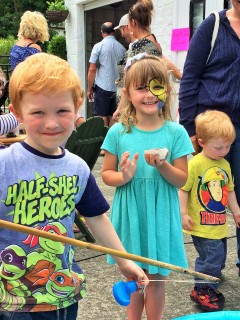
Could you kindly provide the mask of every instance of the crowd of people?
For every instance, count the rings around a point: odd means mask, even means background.
[[[85,97],[78,76],[66,60],[42,52],[37,42],[45,42],[49,38],[47,21],[41,13],[28,11],[22,15],[18,36],[19,40],[11,49],[10,59],[12,71],[9,83],[10,114],[0,115],[0,134],[5,134],[22,122],[26,132],[26,140],[0,151],[0,176],[5,177],[0,184],[1,199],[0,204],[1,219],[67,237],[74,238],[73,226],[76,209],[80,212],[96,238],[104,246],[186,268],[188,267],[182,233],[190,234],[197,253],[195,271],[219,278],[226,264],[228,227],[227,210],[231,211],[236,225],[238,259],[236,264],[240,271],[240,146],[240,109],[238,77],[240,69],[240,1],[232,0],[232,8],[218,13],[220,22],[213,51],[210,46],[215,22],[215,15],[211,15],[202,22],[192,37],[185,63],[183,73],[163,55],[161,46],[151,31],[153,8],[152,0],[138,0],[120,20],[117,26],[110,22],[104,22],[101,27],[102,40],[93,46],[89,62],[87,96],[93,104],[94,115],[101,116],[109,129],[102,146],[104,154],[102,177],[104,183],[116,188],[109,218],[106,213],[109,207],[86,163],[80,158],[66,150],[63,146],[77,125],[85,121],[78,113]],[[1,259],[0,278],[0,319],[17,319],[20,313],[23,320],[59,319],[77,320],[78,302],[86,296],[86,281],[84,272],[74,258],[74,250],[72,246],[33,235],[4,229],[0,234],[0,255]],[[163,318],[165,302],[165,281],[170,273],[169,269],[134,262],[115,256],[107,256],[108,264],[116,263],[126,279],[136,279],[137,286],[146,290],[134,293],[126,310],[128,320],[141,320],[145,311],[148,320],[159,320]],[[224,308],[225,297],[218,289],[218,283],[200,283],[196,277],[189,297],[205,311],[218,311]],[[171,94],[170,73],[181,80],[179,96],[180,124],[171,120]],[[115,38],[115,31],[119,29],[128,44],[127,50]],[[3,80],[0,89],[2,95],[6,84]],[[194,156],[188,161],[189,154]]]

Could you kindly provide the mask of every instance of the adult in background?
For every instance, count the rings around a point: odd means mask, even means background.
[[[133,37],[138,40],[133,42],[129,49],[119,63],[118,67],[120,76],[117,81],[118,90],[120,93],[123,86],[123,82],[125,70],[125,66],[128,58],[135,56],[140,53],[145,53],[156,56],[161,57],[163,61],[167,67],[172,73],[176,78],[181,79],[181,73],[174,64],[162,55],[162,49],[160,45],[157,41],[155,35],[151,31],[152,14],[153,10],[153,4],[152,0],[138,0],[130,9],[128,15],[128,30],[132,33]],[[122,102],[119,95],[117,98],[118,102],[118,106],[116,111],[113,117],[115,121],[121,112]]]
[[[93,46],[89,62],[90,62],[90,65],[88,73],[88,82],[87,95],[89,100],[92,100],[94,95],[94,114],[102,117],[106,126],[112,126],[112,116],[116,108],[116,86],[115,82],[119,75],[117,65],[124,54],[126,50],[115,38],[114,34],[115,34],[114,26],[112,22],[105,22],[101,27],[101,32],[103,40]],[[93,92],[93,86],[94,86],[94,93]]]
[[[27,57],[42,51],[40,46],[36,43],[39,42],[43,43],[49,40],[48,25],[47,21],[43,14],[39,12],[35,11],[25,11],[21,18],[18,34],[18,40],[12,48],[10,53],[10,57],[11,71],[13,71],[18,63],[24,61]]]
[[[234,179],[235,188],[238,204],[240,204],[240,169],[239,165],[240,161],[240,87],[239,83],[240,65],[240,1],[236,0],[231,0],[233,8],[219,12],[220,21],[218,33],[212,53],[208,59],[210,53],[213,30],[215,22],[215,16],[211,15],[203,21],[194,34],[191,40],[184,68],[182,80],[180,85],[179,100],[180,123],[184,125],[190,136],[196,153],[198,152],[198,148],[194,122],[196,116],[208,109],[214,109],[225,112],[231,119],[234,125],[236,132],[236,138],[226,158],[230,163],[231,168]],[[240,229],[237,228],[238,257],[237,266],[240,269]]]
[[[124,37],[126,42],[129,44],[129,48],[131,48],[132,43],[138,39],[133,36],[133,32],[130,31],[128,25],[128,23],[129,19],[128,14],[124,14],[126,15],[122,16],[119,22],[119,25],[114,28],[114,30],[120,30],[122,37]]]

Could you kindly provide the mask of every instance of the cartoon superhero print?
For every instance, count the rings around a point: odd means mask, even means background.
[[[26,240],[23,241],[24,244],[30,246],[31,249],[39,245],[40,247],[33,251],[28,254],[27,267],[30,268],[35,265],[38,261],[43,260],[52,261],[55,265],[55,270],[62,269],[62,262],[58,255],[64,254],[65,244],[63,243],[48,239],[32,235],[29,235]],[[65,227],[59,222],[53,222],[42,228],[38,227],[36,228],[44,231],[54,233],[59,235],[66,236],[67,232]]]
[[[20,247],[16,245],[10,245],[0,252],[0,280],[1,278],[0,287],[0,303],[2,307],[7,310],[13,305],[17,306],[15,310],[20,309],[24,305],[25,301],[25,297],[30,296],[30,292],[25,284],[21,280],[25,273],[26,272],[27,258],[25,251]],[[4,290],[7,286],[8,291]]]
[[[226,210],[228,195],[228,176],[226,172],[222,169],[216,166],[207,169],[201,177],[199,177],[199,181],[197,193],[198,199],[205,211],[201,211],[201,224],[206,224],[217,225],[226,223]]]
[[[66,307],[82,298],[86,295],[85,277],[80,268],[73,260],[74,248],[61,242],[54,241],[32,235],[17,234],[15,239],[6,239],[2,233],[0,252],[0,310],[7,311],[46,311],[59,308]],[[36,179],[30,180],[19,180],[15,183],[6,185],[6,195],[2,201],[3,210],[1,214],[6,216],[6,220],[12,221],[19,224],[30,226],[34,228],[66,237],[68,233],[72,233],[72,222],[75,212],[75,196],[79,191],[78,181],[79,177],[75,175],[71,176],[61,175],[58,177],[53,173],[47,178],[36,173]],[[12,240],[15,245],[8,245]]]
[[[68,306],[69,302],[73,304],[76,300],[72,297],[76,297],[80,290],[81,283],[84,283],[81,290],[81,292],[84,298],[86,294],[84,288],[85,288],[85,279],[84,275],[70,274],[68,269],[60,270],[52,274],[47,281],[45,286],[46,290],[41,289],[34,292],[33,295],[36,299],[38,304],[46,303],[51,305],[51,310],[59,308],[63,308]]]

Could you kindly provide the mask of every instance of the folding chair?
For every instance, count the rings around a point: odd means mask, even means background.
[[[74,130],[71,135],[68,139],[65,146],[66,149],[82,158],[88,165],[91,171],[92,170],[98,158],[100,152],[100,148],[107,133],[109,127],[105,127],[103,119],[100,117],[96,116],[88,119]],[[85,238],[89,242],[95,242],[94,238],[85,224],[83,220],[77,212],[75,218],[75,223],[79,229],[82,234],[81,238]]]

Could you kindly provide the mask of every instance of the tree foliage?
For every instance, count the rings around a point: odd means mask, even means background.
[[[11,35],[15,37],[16,39],[17,35],[21,16],[24,12],[28,10],[33,11],[38,11],[43,13],[44,14],[47,8],[47,5],[45,0],[0,0],[0,38],[6,38]]]

